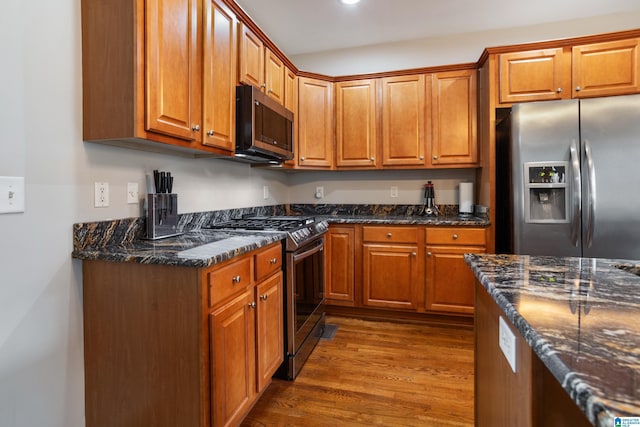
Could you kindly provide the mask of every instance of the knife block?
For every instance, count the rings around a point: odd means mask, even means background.
[[[178,214],[177,194],[155,193],[157,194],[148,194],[147,213],[147,239],[154,240],[183,234],[177,232]]]

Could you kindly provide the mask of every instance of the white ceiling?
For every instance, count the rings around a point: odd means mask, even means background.
[[[608,15],[640,10],[640,1],[636,0],[363,0],[357,5],[348,6],[340,4],[338,0],[235,0],[256,23],[286,55],[290,56],[377,44],[517,27]]]

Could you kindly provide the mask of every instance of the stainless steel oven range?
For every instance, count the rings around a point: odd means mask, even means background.
[[[279,231],[288,233],[283,245],[283,267],[285,278],[284,307],[284,325],[285,359],[276,374],[277,377],[293,380],[297,376],[308,357],[324,332],[325,320],[324,305],[325,301],[324,258],[324,235],[328,228],[327,222],[313,217],[301,216],[269,216],[267,217],[248,217],[207,225],[206,228],[261,231],[268,232]]]

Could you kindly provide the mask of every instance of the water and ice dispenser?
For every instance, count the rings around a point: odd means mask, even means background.
[[[567,186],[567,180],[568,162],[562,161],[550,161],[546,162],[530,162],[524,163],[524,199],[525,223],[564,223],[569,222],[569,190]]]

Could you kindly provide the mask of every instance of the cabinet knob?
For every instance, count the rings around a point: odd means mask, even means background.
[[[268,295],[266,294],[264,294],[260,296],[260,298],[262,301],[266,301],[268,299]]]
[[[200,126],[197,124],[192,126],[192,130],[197,132],[200,131]]]
[[[371,161],[375,161],[375,157],[371,157],[370,159]]]
[[[387,234],[387,238],[391,238],[392,237],[392,233],[390,232],[388,233]]]
[[[453,240],[457,240],[458,239],[458,235],[457,234],[453,234],[452,238]]]
[[[424,160],[424,156],[419,156],[419,160]]]
[[[276,264],[278,260],[277,258],[273,258],[269,260],[270,264]]]
[[[434,160],[438,160],[438,156],[436,155],[434,155],[433,158]]]
[[[562,89],[563,88],[559,87],[556,89],[557,93],[562,93]]]
[[[580,90],[582,89],[581,86],[577,86],[575,89],[576,92],[582,91]]]
[[[271,87],[268,91],[269,94],[273,93],[273,91]]]
[[[301,161],[305,161],[305,157],[301,157],[300,161],[301,159]]]
[[[214,135],[214,131],[213,130],[209,130],[207,133],[208,136],[212,136]]]
[[[237,284],[241,282],[241,276],[239,275],[232,277],[232,282],[233,284]]]
[[[414,257],[418,256],[417,255],[417,252],[412,252],[411,256],[412,255]]]
[[[266,84],[262,83],[264,84],[261,84],[261,88],[266,88]]]
[[[248,304],[249,308],[254,309],[256,308],[256,302],[252,302]]]
[[[430,257],[432,257],[432,252],[427,252],[427,256]]]

